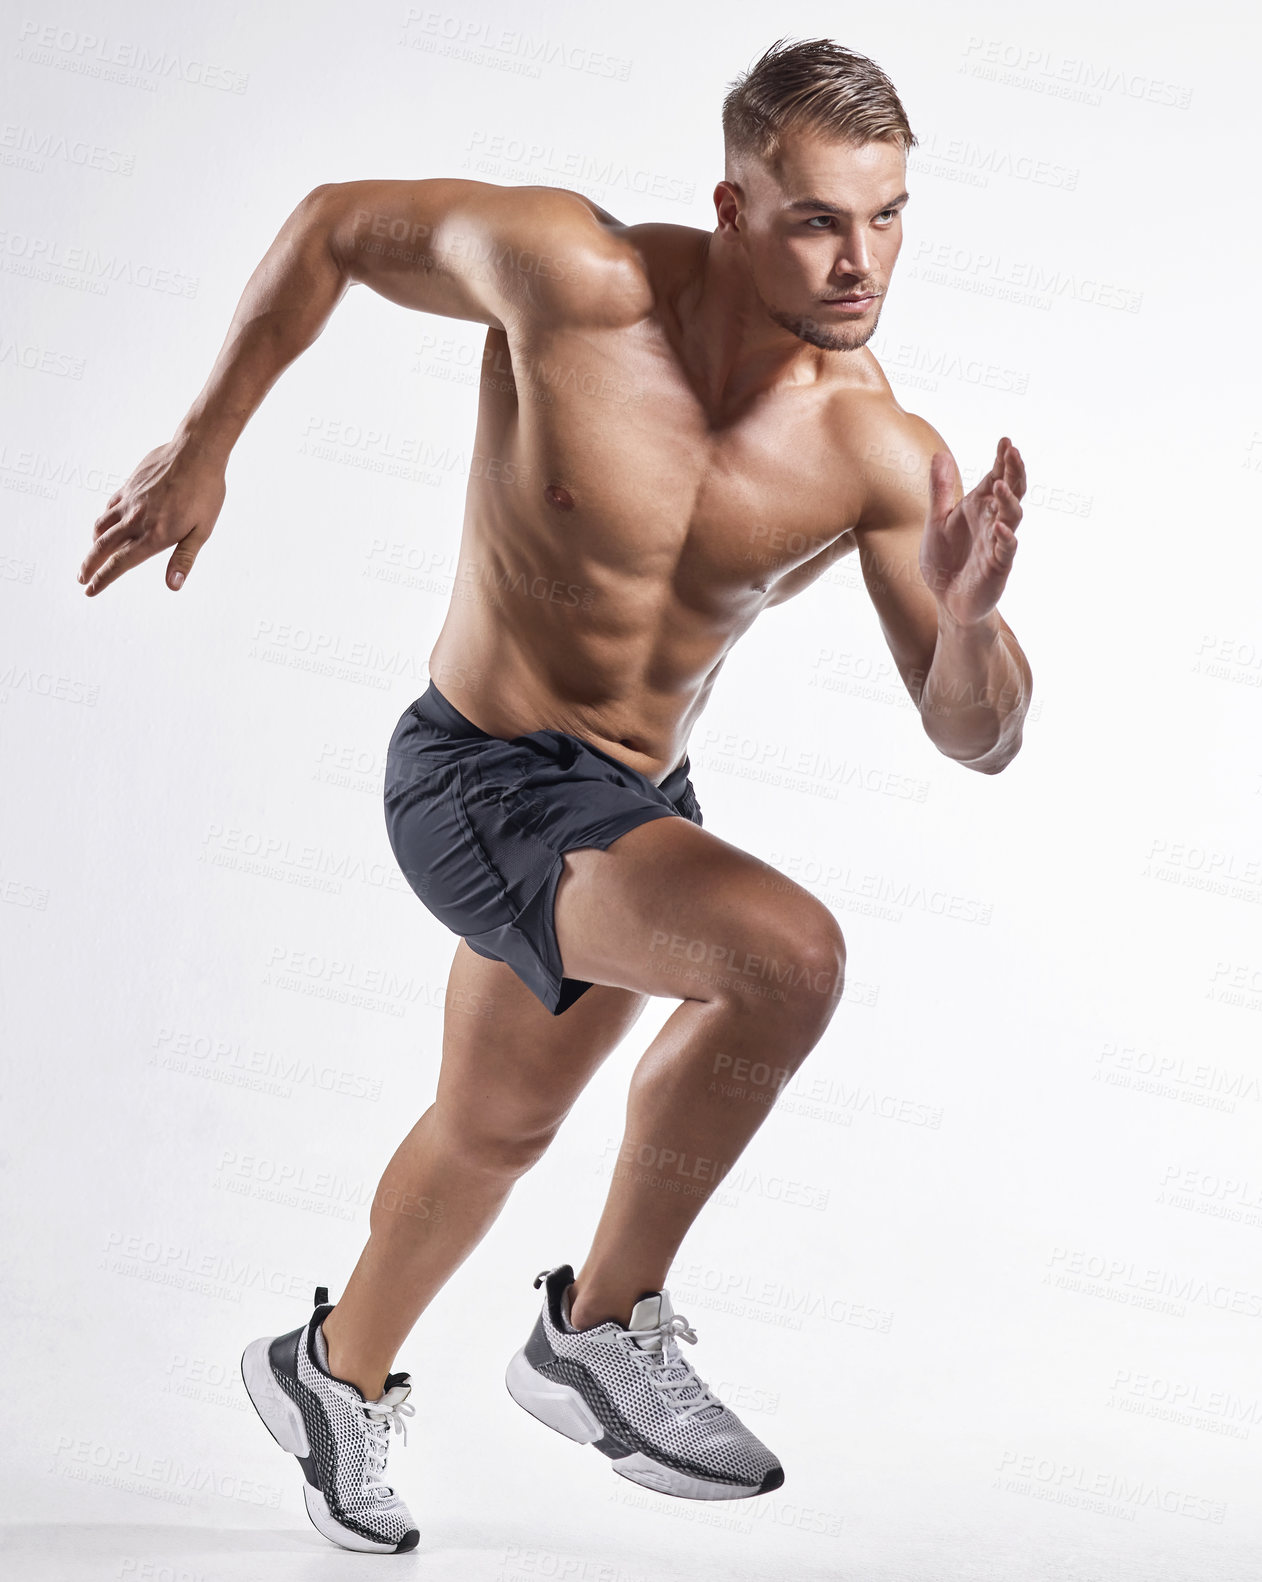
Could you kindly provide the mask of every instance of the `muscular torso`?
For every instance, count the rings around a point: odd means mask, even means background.
[[[452,703],[482,729],[504,738],[548,727],[586,738],[658,783],[679,763],[728,650],[765,607],[799,591],[852,547],[864,491],[860,434],[870,444],[874,407],[894,409],[887,383],[867,351],[809,359],[805,380],[762,390],[721,411],[693,387],[672,296],[704,233],[656,225],[630,229],[644,299],[618,322],[488,330],[475,451],[453,600],[430,658],[431,675]]]

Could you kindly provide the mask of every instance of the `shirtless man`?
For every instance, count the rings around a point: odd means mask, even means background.
[[[730,648],[764,608],[786,600],[854,550],[894,659],[934,746],[967,769],[997,774],[1017,753],[1032,686],[1028,662],[996,606],[1013,562],[1026,474],[1015,445],[1001,438],[991,468],[968,494],[940,434],[901,407],[869,350],[900,247],[910,129],[892,84],[871,61],[824,40],[772,47],[724,100],[726,175],[715,187],[716,228],[622,223],[576,192],[452,179],[366,180],[319,186],[300,202],[251,278],[208,382],[170,441],[147,455],[98,520],[80,578],[93,595],[148,557],[168,549],[167,586],[181,587],[220,513],[228,452],[279,373],[315,340],[348,285],[359,281],[404,307],[487,325],[486,359],[513,376],[484,379],[454,597],[430,658],[431,686],[398,720],[387,757],[386,818],[393,849],[414,890],[459,939],[450,973],[438,1094],[388,1164],[371,1210],[369,1240],[338,1304],[320,1287],[310,1320],[287,1335],[255,1341],[242,1360],[247,1389],[278,1442],[302,1461],[308,1514],[334,1543],[376,1553],[416,1547],[419,1529],[383,1475],[390,1432],[409,1413],[410,1375],[388,1371],[422,1311],[486,1233],[517,1179],[540,1158],[585,1085],[654,995],[680,1001],[632,1074],[624,1144],[586,1262],[545,1271],[542,1312],[505,1376],[512,1397],[553,1429],[599,1449],[622,1476],[672,1495],[717,1499],[759,1494],[784,1481],[778,1459],[710,1392],[676,1346],[697,1337],[671,1306],[665,1278],[688,1227],[827,1026],[841,994],[846,949],[836,918],[805,889],[703,827],[685,748]],[[740,1059],[776,1071],[770,1085],[715,1082]]]

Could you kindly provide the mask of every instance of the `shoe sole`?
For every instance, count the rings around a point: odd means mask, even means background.
[[[242,1354],[241,1371],[245,1389],[260,1418],[280,1448],[302,1460],[310,1456],[310,1445],[301,1414],[296,1404],[277,1383],[270,1362],[269,1353],[274,1337],[263,1337],[251,1343]],[[306,1480],[304,1468],[304,1503],[310,1521],[324,1537],[342,1548],[369,1553],[397,1553],[415,1549],[419,1540],[419,1531],[412,1539],[393,1544],[371,1540],[346,1528],[333,1516],[321,1491]]]
[[[558,1381],[548,1379],[531,1365],[522,1347],[510,1361],[505,1376],[506,1389],[515,1402],[536,1419],[575,1442],[597,1446],[606,1438],[606,1430],[579,1392]],[[636,1484],[674,1497],[707,1500],[748,1498],[780,1487],[784,1480],[783,1470],[775,1467],[758,1486],[724,1483],[698,1478],[660,1463],[640,1452],[626,1453],[624,1448],[620,1454],[604,1450],[615,1473]]]

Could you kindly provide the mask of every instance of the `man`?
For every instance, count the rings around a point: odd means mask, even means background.
[[[210,378],[171,441],[148,454],[99,519],[80,577],[93,595],[144,558],[169,548],[168,587],[181,586],[218,517],[229,449],[279,373],[316,338],[348,284],[361,281],[401,306],[487,325],[486,359],[512,376],[484,379],[455,593],[430,659],[431,686],[398,720],[387,755],[386,818],[393,849],[414,890],[459,939],[451,969],[437,1097],[388,1164],[371,1211],[371,1236],[336,1307],[322,1288],[303,1328],[253,1343],[242,1360],[248,1391],[277,1440],[303,1462],[308,1513],[334,1543],[376,1553],[415,1547],[419,1529],[384,1477],[389,1434],[409,1412],[409,1375],[388,1371],[417,1318],[494,1222],[514,1182],[541,1157],[584,1086],[654,995],[680,1000],[632,1075],[624,1145],[587,1261],[545,1271],[542,1312],[505,1378],[513,1398],[552,1428],[602,1451],[621,1475],[669,1494],[718,1500],[765,1492],[784,1481],[779,1461],[705,1386],[676,1345],[697,1337],[671,1306],[665,1276],[691,1222],[829,1023],[842,989],[846,946],[835,918],[807,891],[703,827],[685,746],[731,646],[762,610],[804,589],[840,556],[855,551],[895,661],[934,745],[965,768],[996,774],[1018,751],[1032,683],[1028,662],[996,606],[1013,562],[1026,473],[1015,445],[1001,438],[992,467],[968,495],[939,433],[899,406],[866,343],[875,330],[900,246],[910,128],[891,82],[872,62],[830,42],[777,43],[724,100],[726,160],[713,233],[667,224],[625,225],[575,192],[447,179],[357,181],[318,187],[297,206],[249,282]],[[774,1066],[775,1089],[714,1083],[725,1060]],[[656,1163],[685,1156],[716,1164],[685,1194]]]

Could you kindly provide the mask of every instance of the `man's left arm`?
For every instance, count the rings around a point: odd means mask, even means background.
[[[921,715],[925,731],[940,751],[967,767],[989,775],[1001,771],[1018,752],[1032,691],[1032,674],[1025,654],[996,607],[1015,559],[1026,482],[1024,464],[1010,439],[1001,438],[991,470],[966,495],[951,452],[930,424],[908,414],[898,443],[880,447],[881,464],[870,472],[867,504],[855,531],[862,572],[894,661]]]

